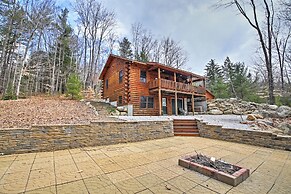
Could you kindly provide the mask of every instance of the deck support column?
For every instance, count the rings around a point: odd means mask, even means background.
[[[159,108],[159,116],[163,115],[162,114],[162,104],[161,99],[162,101],[161,97],[162,99],[161,90],[161,79],[160,72],[160,68],[158,68],[158,94]]]
[[[194,105],[194,94],[192,94],[192,111],[194,116],[194,110],[195,112]]]
[[[174,72],[174,76],[175,88],[175,115],[178,115],[178,110],[177,99],[178,101],[177,96],[177,81],[175,80],[177,80],[176,76],[176,72]]]

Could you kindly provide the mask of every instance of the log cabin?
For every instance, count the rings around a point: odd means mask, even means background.
[[[101,73],[99,79],[103,81],[102,98],[106,99],[118,105],[116,106],[124,106],[130,109],[131,115],[139,116],[143,115],[148,116],[165,115],[194,114],[194,112],[199,112],[206,111],[206,100],[205,77],[198,75],[194,73],[178,69],[154,62],[141,62],[125,58],[111,54],[108,59]]]

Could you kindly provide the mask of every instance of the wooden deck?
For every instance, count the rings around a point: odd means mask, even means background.
[[[181,93],[197,94],[204,95],[206,90],[205,89],[204,87],[198,87],[187,84],[182,83],[173,81],[172,80],[160,79],[161,86],[161,90],[172,91],[183,92]],[[155,79],[155,80],[149,82],[149,88],[150,90],[154,90],[159,88],[159,79]]]

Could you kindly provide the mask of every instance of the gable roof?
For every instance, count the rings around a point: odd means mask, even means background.
[[[147,63],[134,60],[111,54],[110,54],[102,71],[99,77],[100,79],[104,78],[105,75],[108,69],[111,62],[116,58],[123,60],[129,63],[130,64],[136,63],[137,64],[148,66],[150,70],[154,70],[158,68],[160,68],[164,70],[168,70],[169,71],[178,73],[182,75],[189,76],[196,78],[196,80],[204,80],[205,78],[205,77],[191,72],[167,66],[163,64],[155,62],[147,62]]]

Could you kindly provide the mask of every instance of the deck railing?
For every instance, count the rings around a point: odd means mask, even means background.
[[[175,91],[175,87],[177,91],[184,92],[195,93],[200,94],[204,94],[205,92],[205,88],[203,87],[199,87],[193,86],[189,84],[185,84],[180,82],[176,82],[169,80],[164,79],[160,79],[161,83],[161,89],[166,89]],[[159,79],[155,79],[155,80],[149,82],[149,89],[154,89],[159,87]]]

